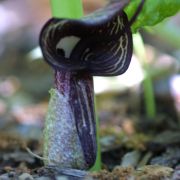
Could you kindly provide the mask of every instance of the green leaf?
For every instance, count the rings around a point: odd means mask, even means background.
[[[152,26],[162,21],[166,18],[175,15],[179,10],[180,12],[180,0],[145,0],[145,2],[143,8],[138,17],[132,26],[132,31],[135,32],[140,28],[146,26]],[[131,2],[129,5],[125,10],[128,15],[129,19],[133,16],[141,0],[131,0]]]

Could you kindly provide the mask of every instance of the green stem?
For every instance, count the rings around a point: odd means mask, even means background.
[[[51,0],[51,5],[52,13],[53,17],[62,18],[75,18],[73,19],[81,18],[83,15],[83,10],[82,1],[80,0]]]
[[[70,18],[77,19],[82,17],[83,15],[83,9],[82,0],[51,0],[51,8],[53,17],[62,18]],[[97,118],[96,119],[97,138],[97,156],[96,161],[94,165],[91,169],[91,171],[97,171],[101,169],[101,154],[100,150],[99,133],[99,122]]]
[[[97,154],[96,161],[94,165],[90,170],[91,171],[97,171],[101,170],[101,163],[102,165],[101,158],[101,154],[100,139],[100,134],[99,130],[100,130],[99,124],[99,120],[98,117],[96,116],[96,133],[97,147]],[[97,110],[96,105],[95,106],[95,110]],[[94,99],[96,103],[96,98],[94,98]],[[96,113],[97,111],[95,112],[96,114],[97,115],[97,113]]]
[[[136,35],[135,33],[133,40],[134,38],[134,44],[135,44],[134,48],[137,55],[140,60],[143,67],[144,71],[145,78],[143,83],[144,91],[145,106],[146,110],[147,117],[152,118],[154,118],[156,114],[156,109],[154,93],[152,80],[150,75],[149,68],[147,62],[147,58],[145,50],[144,43],[142,39],[140,34],[138,32]]]

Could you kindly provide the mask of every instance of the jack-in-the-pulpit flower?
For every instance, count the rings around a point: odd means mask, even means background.
[[[79,20],[53,18],[48,21],[43,28],[40,35],[40,44],[44,57],[47,62],[55,71],[55,88],[50,91],[51,97],[45,125],[44,136],[44,152],[45,164],[50,165],[58,165],[59,167],[66,168],[87,169],[94,165],[96,158],[96,153],[97,149],[95,120],[94,99],[93,76],[115,76],[124,73],[127,69],[130,63],[132,55],[132,42],[131,23],[128,19],[123,9],[128,4],[127,0],[115,2]]]

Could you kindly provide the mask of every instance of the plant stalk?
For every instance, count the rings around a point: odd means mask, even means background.
[[[149,70],[150,72],[147,62],[147,58],[145,50],[144,43],[140,34],[138,33],[133,36],[135,46],[134,44],[134,46],[135,52],[140,60],[144,71],[145,78],[143,82],[144,94],[145,105],[146,113],[147,117],[152,119],[155,118],[156,112],[156,108],[155,99],[154,95],[153,84],[150,73]]]
[[[51,2],[51,9],[53,17],[62,18],[70,18],[77,19],[82,17],[83,15],[83,10],[82,1],[80,0],[53,0],[49,1]]]

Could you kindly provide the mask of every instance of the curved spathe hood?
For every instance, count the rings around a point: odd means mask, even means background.
[[[99,76],[112,76],[119,75],[125,72],[129,66],[132,55],[132,35],[129,22],[127,16],[123,11],[123,9],[127,3],[127,1],[121,1],[119,2],[113,3],[93,13],[78,20],[53,18],[48,21],[43,28],[41,32],[40,39],[40,44],[45,60],[55,69],[59,71],[62,69],[75,72],[81,70],[85,70],[92,75]]]

